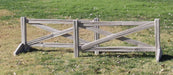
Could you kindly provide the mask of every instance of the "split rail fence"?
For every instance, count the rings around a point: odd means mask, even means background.
[[[156,60],[158,63],[161,58],[162,54],[162,51],[160,45],[160,26],[159,19],[155,19],[154,21],[99,21],[98,17],[97,19],[96,17],[93,21],[83,20],[72,20],[52,19],[28,19],[25,17],[21,17],[21,42],[17,48],[14,53],[14,55],[17,55],[22,52],[29,50],[30,47],[61,47],[74,48],[74,57],[79,57],[79,51],[93,51],[96,53],[94,54],[99,54],[99,52],[143,52],[155,52]],[[140,41],[135,40],[125,37],[125,36],[145,29],[152,28],[150,27],[154,27],[155,31],[155,46],[152,46],[147,44]],[[31,25],[42,29],[47,31],[51,32],[51,34],[43,36],[33,40],[29,41],[27,41],[27,28],[26,24],[30,24]],[[138,47],[100,47],[99,44],[115,39],[126,42],[130,44],[136,45]],[[115,33],[110,33],[112,32],[105,31],[99,28],[101,26],[137,26],[126,30]],[[89,30],[94,32],[94,41],[87,41],[83,39],[79,38],[79,28],[81,28]],[[62,36],[67,38],[73,40],[73,43],[40,43],[44,40],[47,40],[52,38],[59,37],[57,36]],[[63,30],[60,30],[49,27],[43,24],[73,24],[73,27],[68,28]],[[103,38],[100,38],[100,34],[103,35],[107,36]],[[73,32],[73,35],[72,35],[68,33]]]

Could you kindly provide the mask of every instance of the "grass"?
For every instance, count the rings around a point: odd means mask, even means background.
[[[112,75],[116,74],[123,75],[151,75],[155,74],[166,75],[173,75],[173,50],[173,37],[173,13],[173,9],[172,0],[86,0],[88,1],[82,0],[22,0],[0,0],[0,62],[0,75],[59,75],[57,74],[66,75],[87,75],[101,74]],[[123,20],[148,20],[152,21],[156,18],[161,18],[161,46],[164,54],[163,57],[162,62],[158,63],[155,62],[155,54],[153,53],[104,53],[97,56],[92,53],[87,52],[85,53],[79,53],[81,54],[79,58],[73,58],[73,49],[61,48],[35,48],[30,52],[21,54],[15,57],[13,56],[13,52],[20,42],[21,37],[20,32],[20,23],[19,19],[21,16],[25,16],[29,18],[34,18],[65,19],[92,19],[96,17],[100,18],[102,20],[116,21]],[[153,36],[153,28],[146,30],[127,36],[128,37],[145,42],[149,44],[154,45]],[[49,33],[31,26],[28,26],[28,40],[44,35]],[[93,33],[89,31],[85,30],[80,30],[81,38],[92,41]],[[132,46],[128,44],[117,40],[112,41],[101,44],[101,46],[124,45]],[[129,27],[102,27],[103,30],[106,30],[111,32],[115,32],[123,30]],[[62,42],[65,40],[65,42],[73,42],[62,37],[58,37],[60,38],[51,39],[47,41]],[[48,25],[55,28],[63,27],[67,28],[72,25]]]

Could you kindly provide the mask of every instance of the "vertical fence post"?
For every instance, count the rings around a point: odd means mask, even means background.
[[[155,54],[157,63],[158,62],[160,61],[162,55],[162,51],[160,45],[160,24],[159,19],[155,19],[154,21],[155,31],[155,43],[156,51]]]
[[[26,17],[22,17],[20,18],[21,22],[21,43],[25,45],[27,44],[27,38],[26,25]]]
[[[74,44],[73,43],[74,47],[74,57],[79,57],[79,26],[78,28],[79,24],[78,26],[78,20],[75,20],[74,23],[74,33],[73,31],[74,35],[73,33],[74,38],[73,42]]]
[[[22,17],[20,18],[21,26],[21,42],[14,52],[14,54],[13,52],[14,56],[18,55],[18,54],[27,50],[28,48],[29,50],[29,46],[27,46],[27,36],[26,38],[27,34],[26,30],[27,32],[26,27],[26,17]]]
[[[98,32],[97,34],[95,31],[94,35],[94,39],[97,40],[101,37],[100,36]],[[94,22],[98,22],[100,20],[98,18],[94,18]],[[95,51],[95,55],[98,55],[99,53],[99,51]],[[95,26],[95,28],[99,29],[99,26]],[[97,47],[99,47],[99,45],[94,46]]]
[[[21,42],[24,46],[23,52],[24,51],[26,51],[30,48],[27,44],[27,26],[26,25],[27,21],[26,17],[22,17],[20,18],[21,22]]]

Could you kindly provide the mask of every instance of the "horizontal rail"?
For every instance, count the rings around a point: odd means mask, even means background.
[[[69,19],[66,20],[62,19],[26,19],[28,20],[27,23],[34,24],[34,23],[38,23],[51,24],[73,24],[73,21],[75,20]],[[86,22],[92,22],[89,20],[80,20],[80,21],[86,23],[84,22],[88,23]]]
[[[73,44],[71,43],[40,43],[31,45],[33,47],[62,47],[69,48],[73,48]]]
[[[95,47],[97,48],[93,48],[86,50],[83,51],[100,51],[104,52],[108,51],[115,52],[155,52],[156,48],[155,50],[155,47]]]
[[[146,23],[153,23],[154,25],[154,21],[105,21],[93,22],[89,20],[78,20],[80,21],[80,25],[87,26],[99,26],[97,25],[102,26],[112,26],[125,25],[125,26],[128,25],[126,26],[133,25],[140,25]],[[53,24],[73,24],[73,21],[75,20],[69,19],[70,20],[58,19],[28,19],[28,22],[26,23],[35,24],[33,23],[38,23]]]
[[[85,26],[127,26],[140,25],[148,23],[150,23],[154,24],[154,21],[106,21],[92,22],[86,22],[88,21],[82,22],[81,20],[80,25]]]
[[[59,19],[28,19],[28,23],[40,23],[53,24],[73,24],[73,20],[69,20]]]

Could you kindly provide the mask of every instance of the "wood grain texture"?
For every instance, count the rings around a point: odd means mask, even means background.
[[[26,23],[26,17],[22,17],[20,18],[21,26],[21,41],[25,46],[27,43],[27,36]]]
[[[156,56],[155,54],[156,58],[156,61],[159,62],[162,56],[162,51],[160,45],[160,26],[159,19],[155,19],[154,23],[155,29],[155,43],[156,51],[155,49]]]
[[[79,57],[79,33],[78,20],[75,20],[74,23],[74,28],[73,26],[74,32],[73,30],[74,35],[73,33],[74,38],[73,42],[74,52],[74,57]]]
[[[30,46],[33,47],[58,47],[69,48],[73,48],[73,44],[71,43],[37,43],[39,44],[34,44]]]
[[[85,50],[83,51],[95,51],[108,52],[106,51],[113,52],[155,52],[155,47],[95,47],[97,48],[93,48]]]
[[[69,20],[59,19],[28,19],[28,23],[39,23],[52,24],[73,24],[73,20]]]
[[[98,40],[100,38],[100,34],[96,32],[94,32],[94,40]],[[99,22],[99,19],[98,18],[94,18],[94,22]],[[99,51],[95,51],[95,55],[99,55]],[[95,26],[96,29],[99,29],[99,26]],[[99,45],[94,46],[97,47],[99,47]]]
[[[35,23],[40,23],[43,24],[41,23],[46,24],[73,24],[73,20],[71,19],[28,19],[28,23],[32,23],[30,24]],[[86,22],[90,22],[90,20],[81,20],[79,21]]]
[[[141,25],[149,23],[152,23],[153,25],[153,21],[107,21],[93,22],[81,21],[80,25],[85,26],[130,26],[137,25]]]

